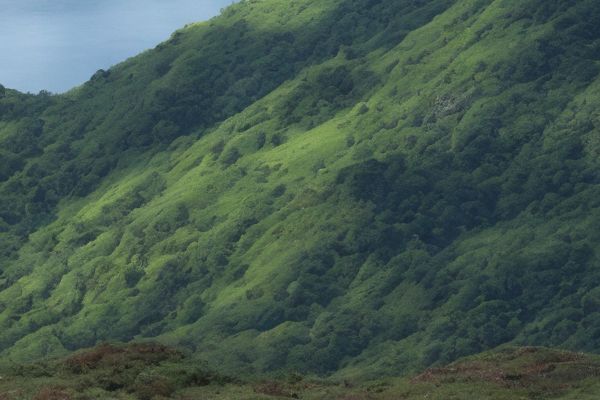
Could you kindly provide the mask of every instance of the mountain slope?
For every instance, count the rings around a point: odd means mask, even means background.
[[[23,360],[58,355],[108,339],[129,340],[151,338],[189,348],[220,366],[252,372],[289,369],[353,376],[405,372],[511,342],[599,351],[597,310],[600,303],[598,263],[598,104],[600,45],[600,7],[594,1],[480,0],[476,1],[308,0],[292,1],[243,1],[207,23],[189,26],[155,49],[95,75],[91,81],[63,96],[25,95],[7,90],[0,101],[1,178],[0,347],[4,359]]]

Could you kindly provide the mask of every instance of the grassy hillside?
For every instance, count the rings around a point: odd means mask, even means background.
[[[62,96],[20,94],[0,89],[0,347],[2,360],[19,362],[60,355],[107,340],[151,339],[189,349],[212,365],[252,374],[280,370],[367,377],[409,372],[509,343],[557,346],[586,351],[600,351],[599,195],[600,7],[598,1],[531,0],[247,0],[231,7],[211,21],[186,27],[158,47],[106,71],[98,71],[90,81]]]
[[[92,399],[97,400],[120,399],[142,400],[159,399],[263,400],[276,399],[337,400],[454,399],[508,400],[517,399],[596,399],[600,387],[597,378],[600,373],[600,359],[596,356],[539,348],[507,348],[460,360],[446,367],[427,370],[417,376],[362,382],[323,380],[296,374],[255,381],[239,380],[212,372],[201,364],[177,351],[160,345],[148,343],[125,346],[104,344],[96,348],[79,352],[65,359],[52,360],[36,364],[16,365],[10,370],[5,370],[0,386],[0,398],[7,400],[63,400]]]

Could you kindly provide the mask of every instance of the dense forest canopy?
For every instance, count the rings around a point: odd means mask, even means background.
[[[402,373],[489,349],[505,343],[545,345],[600,352],[600,261],[599,257],[600,153],[600,2],[589,0],[247,0],[226,9],[218,18],[178,30],[168,41],[107,71],[100,70],[87,83],[63,95],[26,95],[0,86],[0,354],[3,360],[21,361],[60,355],[107,340],[155,340],[185,348],[228,369],[257,373],[276,370],[295,370],[346,376]]]

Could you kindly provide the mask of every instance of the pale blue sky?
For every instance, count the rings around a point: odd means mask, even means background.
[[[36,93],[43,89],[55,92],[63,92],[86,81],[98,69],[105,69],[167,39],[173,31],[188,23],[209,19],[218,14],[220,9],[232,3],[232,0],[0,0],[0,84],[12,88]]]

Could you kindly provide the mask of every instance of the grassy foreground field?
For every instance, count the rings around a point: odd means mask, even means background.
[[[447,366],[429,369],[411,377],[360,382],[339,381],[306,377],[293,373],[270,378],[243,379],[225,376],[207,369],[202,362],[187,357],[175,349],[153,343],[122,345],[104,344],[92,349],[79,352],[67,358],[33,364],[5,367],[0,384],[0,400],[13,400],[138,399],[142,400],[161,399],[233,399],[245,400],[276,399],[338,400],[450,399],[597,399],[600,394],[600,357],[585,354],[533,347],[507,347],[460,360]]]

